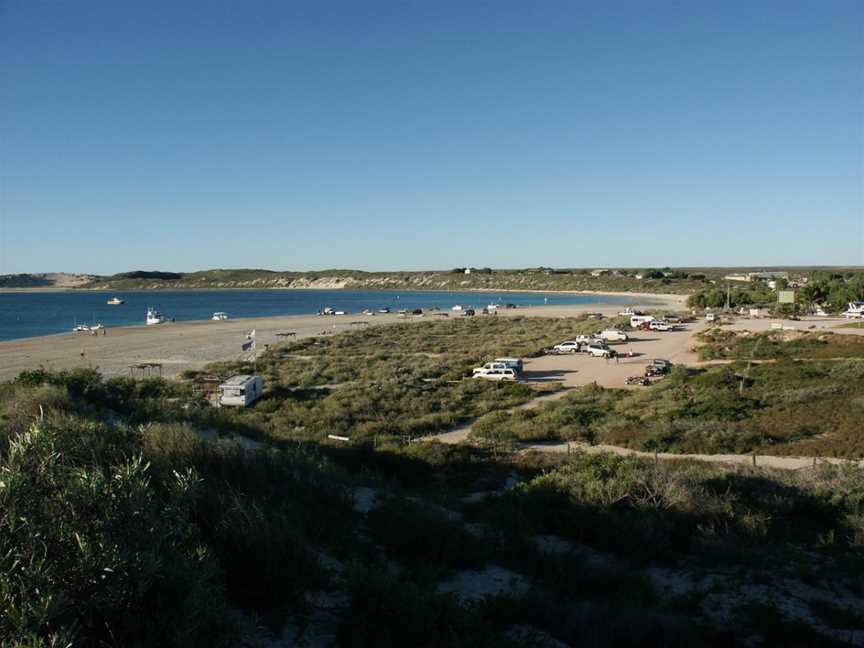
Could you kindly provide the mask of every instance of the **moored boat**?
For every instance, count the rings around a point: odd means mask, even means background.
[[[121,305],[125,303],[126,302],[122,299],[118,297],[113,297],[109,299],[105,302],[109,305]]]
[[[145,320],[145,325],[153,325],[160,324],[165,322],[165,317],[157,310],[153,308],[148,308]]]

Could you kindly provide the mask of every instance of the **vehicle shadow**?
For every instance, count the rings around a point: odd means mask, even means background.
[[[568,375],[578,373],[576,370],[548,370],[546,371],[524,371],[521,375],[522,382],[535,383],[560,382]]]

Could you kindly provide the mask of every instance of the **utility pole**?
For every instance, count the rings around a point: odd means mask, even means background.
[[[727,280],[727,292],[725,308],[725,312],[727,312],[731,311],[731,286],[729,282]]]

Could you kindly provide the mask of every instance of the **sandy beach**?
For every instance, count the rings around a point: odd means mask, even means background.
[[[239,359],[249,354],[242,354],[241,346],[246,334],[255,329],[259,354],[267,346],[287,340],[352,330],[367,326],[381,326],[399,322],[426,321],[435,316],[401,318],[395,314],[369,316],[349,314],[344,316],[321,317],[313,315],[234,319],[220,322],[211,321],[181,322],[158,325],[109,328],[106,335],[93,336],[86,333],[72,333],[0,342],[0,380],[10,380],[23,371],[43,367],[54,370],[87,367],[97,368],[106,376],[130,375],[130,365],[145,363],[162,364],[162,375],[172,377],[187,369],[196,369],[214,361]],[[595,304],[584,305],[544,306],[499,311],[501,316],[524,316],[565,317],[597,311],[612,316],[622,307],[618,304]],[[650,295],[649,305],[653,308],[682,309],[684,297],[678,295]],[[293,332],[296,336],[290,339],[276,334]],[[639,300],[635,298],[633,306],[638,308]]]

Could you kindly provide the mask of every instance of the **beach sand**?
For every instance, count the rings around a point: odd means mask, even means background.
[[[268,346],[287,340],[358,329],[364,326],[376,326],[409,321],[427,321],[438,317],[432,316],[399,318],[396,314],[368,316],[350,314],[343,316],[287,316],[228,320],[167,323],[161,325],[108,328],[107,335],[92,336],[86,333],[72,333],[0,342],[0,380],[10,380],[23,371],[44,368],[54,370],[87,367],[97,368],[106,376],[130,375],[130,365],[145,363],[158,363],[162,365],[162,376],[174,376],[187,369],[199,369],[211,362],[223,360],[239,360],[250,355],[241,351],[241,345],[248,333],[254,328],[259,355]],[[598,311],[611,316],[620,310],[621,304],[595,304],[534,307],[500,311],[500,316],[524,316],[565,317]],[[683,308],[683,297],[676,295],[650,295],[651,308],[658,308],[658,302],[664,303],[663,308],[678,310]],[[295,332],[296,338],[278,337],[281,332]],[[639,306],[638,297],[634,296],[634,308]],[[368,324],[352,324],[361,321]]]

